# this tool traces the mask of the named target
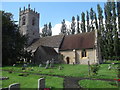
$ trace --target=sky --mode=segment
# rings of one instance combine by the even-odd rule
[[[13,17],[15,21],[18,21],[19,19],[19,10],[20,6],[22,10],[23,9],[25,5],[26,8],[28,8],[28,4],[30,4],[30,6],[33,10],[35,7],[35,9],[39,14],[40,12],[40,23],[39,27],[43,27],[45,23],[46,24],[47,22],[47,25],[50,21],[52,24],[53,29],[57,24],[61,24],[62,20],[64,19],[69,22],[71,22],[72,16],[78,17],[76,16],[79,15],[81,20],[81,13],[84,12],[86,13],[87,9],[89,12],[91,7],[93,8],[96,13],[97,11],[97,4],[101,4],[100,5],[103,9],[104,5],[105,2],[2,2],[2,10],[4,10],[6,12],[10,12],[15,16]]]

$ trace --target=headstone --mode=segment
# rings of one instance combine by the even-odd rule
[[[50,67],[53,67],[54,61],[53,57],[52,60],[50,62]]]
[[[16,83],[9,85],[9,90],[20,90],[20,84],[19,83]]]
[[[42,64],[39,64],[39,67],[42,67]]]
[[[111,64],[109,65],[108,66],[108,70],[111,70],[112,68]]]
[[[13,64],[13,66],[16,66],[16,64]]]
[[[27,64],[24,64],[23,67],[27,67]]]
[[[5,80],[9,79],[9,77],[0,77],[0,80]]]
[[[45,69],[47,69],[50,63],[50,61],[48,59],[46,63]]]
[[[63,67],[59,66],[59,70],[62,70],[62,68]]]
[[[39,80],[38,78],[38,90],[43,89],[41,88],[45,88],[45,79],[44,78],[40,78]]]

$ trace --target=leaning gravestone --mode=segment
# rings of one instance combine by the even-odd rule
[[[9,85],[9,90],[20,90],[20,84],[19,83],[16,83]]]
[[[38,78],[38,90],[40,90],[44,88],[45,88],[45,79],[44,78],[40,78],[39,80]]]

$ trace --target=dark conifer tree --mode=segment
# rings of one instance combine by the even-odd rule
[[[85,23],[85,14],[86,13],[82,12],[81,17],[82,21],[81,19],[81,29],[82,33],[86,32]]]
[[[71,28],[72,31],[70,32],[73,34],[75,34],[75,23],[76,25],[75,21],[75,17],[73,15],[72,19]]]
[[[90,28],[89,21],[89,12],[87,10],[87,17],[86,15],[87,23],[87,32],[90,32]]]

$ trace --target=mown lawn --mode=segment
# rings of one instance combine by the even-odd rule
[[[80,86],[84,88],[104,88],[102,89],[108,88],[117,88],[117,86],[115,82],[106,81],[96,80],[80,80],[79,83]],[[110,89],[108,89],[108,90],[109,90]]]
[[[16,83],[20,83],[21,87],[19,88],[37,88],[38,86],[37,87],[38,83],[38,79],[41,78],[45,78],[45,83],[46,81],[45,85],[46,83],[46,88],[63,88],[63,78],[58,77],[46,76],[35,75],[29,74],[29,75],[25,77],[24,76],[20,76],[18,75],[22,73],[18,73],[12,72],[14,73],[9,73],[6,71],[2,71],[2,76],[6,77],[10,77],[9,78],[8,80],[2,80],[2,87],[4,87],[4,88],[9,86],[11,84]]]
[[[88,74],[88,66],[86,65],[76,65],[60,64],[55,64],[53,68],[51,68],[45,69],[45,66],[41,67],[35,66],[30,66],[25,69],[27,70],[22,70],[21,68],[23,67],[19,66],[14,66],[16,67],[11,66],[7,66],[2,68],[4,70],[16,71],[23,72],[28,72],[35,73],[44,74],[55,75],[66,76],[81,77],[89,77]],[[113,69],[117,67],[117,65],[112,65],[114,68],[110,70],[108,70],[108,65],[110,64],[101,64],[100,66],[100,70],[98,71],[98,75],[93,76],[92,73],[90,77],[93,78],[108,79],[117,79],[117,73],[116,69]],[[62,70],[60,70],[58,69],[60,65],[62,68],[63,66]],[[33,70],[34,71],[31,71],[31,67]]]

